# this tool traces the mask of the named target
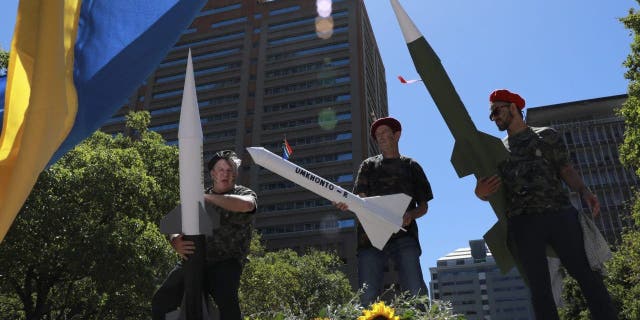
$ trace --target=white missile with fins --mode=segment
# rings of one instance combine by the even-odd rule
[[[342,202],[347,204],[350,210],[354,212],[362,225],[373,246],[382,250],[392,234],[402,230],[403,216],[411,200],[409,196],[403,193],[388,195],[362,198],[301,167],[296,165],[261,147],[249,147],[247,149],[255,163],[312,192],[332,202]]]
[[[204,234],[211,235],[213,227],[212,223],[206,213],[204,198],[203,163],[203,136],[198,107],[191,54],[189,50],[180,116],[178,133],[179,149],[180,205],[164,217],[160,223],[160,232],[169,234],[180,233],[187,235],[193,235]]]

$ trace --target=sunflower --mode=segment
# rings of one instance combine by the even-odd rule
[[[379,302],[372,305],[370,310],[363,310],[363,316],[358,317],[358,320],[399,320],[399,317],[394,315],[395,310],[392,308],[385,305],[384,302]]]

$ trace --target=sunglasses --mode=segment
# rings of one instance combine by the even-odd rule
[[[509,104],[504,104],[506,105],[501,105],[494,108],[491,112],[489,116],[489,118],[492,122],[494,119],[500,112],[504,107],[508,107],[511,105]]]

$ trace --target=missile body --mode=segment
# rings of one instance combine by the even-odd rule
[[[408,48],[416,69],[423,81],[455,140],[451,162],[460,178],[472,174],[477,178],[487,177],[497,173],[498,164],[507,158],[508,154],[501,140],[495,137],[477,130],[437,55],[401,6],[397,0],[390,0],[399,23]],[[512,254],[507,246],[506,235],[506,200],[503,187],[488,199],[499,221],[483,236],[502,272],[507,273],[514,265],[514,260]]]
[[[204,198],[203,163],[203,137],[197,100],[191,53],[189,49],[179,124],[178,138],[179,144],[179,168],[180,204],[162,219],[160,223],[160,232],[170,234],[182,233],[184,240],[193,241],[195,246],[194,251],[184,263],[184,307],[180,312],[180,319],[194,320],[208,318],[208,312],[202,284],[204,280],[204,270],[206,255],[206,235],[212,235],[213,224],[206,213]]]
[[[191,55],[189,50],[180,116],[178,133],[179,149],[179,168],[180,204],[164,217],[160,223],[160,232],[167,234],[174,234],[181,233],[185,235],[211,235],[213,229],[219,225],[219,217],[214,216],[213,222],[206,213],[204,198],[203,155],[203,136],[199,113]]]
[[[280,157],[261,147],[249,147],[247,149],[255,163],[312,192],[330,201],[337,202],[344,202],[349,206],[349,210],[353,211],[362,225],[373,246],[381,250],[392,235],[402,229],[402,218],[411,200],[409,196],[401,193],[390,195],[362,198],[319,176]]]
[[[193,235],[200,234],[199,225],[199,207],[204,207],[204,200],[203,161],[202,157],[203,143],[203,136],[198,107],[193,70],[190,51],[189,53],[181,109],[178,133],[179,151],[180,194],[182,217],[182,232],[186,235]]]

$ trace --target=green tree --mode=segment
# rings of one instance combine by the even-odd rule
[[[636,231],[631,231],[623,235],[622,243],[619,247],[613,258],[607,265],[609,274],[607,278],[607,284],[616,304],[619,314],[619,319],[640,319],[640,232]]]
[[[267,319],[279,313],[290,313],[309,320],[329,305],[341,304],[347,302],[353,295],[348,279],[339,269],[342,263],[335,254],[316,250],[311,250],[303,255],[298,255],[295,251],[288,249],[272,252],[265,252],[259,241],[259,236],[254,234],[249,261],[245,267],[241,280],[240,292],[241,306],[244,314],[256,316]]]
[[[635,168],[637,174],[640,174],[640,127],[637,125],[640,124],[640,15],[632,8],[627,16],[621,19],[626,28],[632,32],[633,36],[633,41],[631,44],[631,52],[627,57],[624,64],[627,69],[624,77],[629,80],[628,91],[628,99],[623,105],[619,112],[621,116],[625,119],[625,128],[624,141],[620,149],[620,159],[623,164]]]
[[[607,275],[605,281],[618,310],[619,318],[633,320],[640,319],[640,256],[640,194],[636,191],[634,203],[629,209],[633,220],[633,226],[627,229],[623,235],[621,243],[616,248],[612,258],[607,264]],[[624,63],[626,69],[625,78],[629,80],[628,93],[628,98],[619,111],[625,122],[625,131],[623,143],[620,147],[620,161],[628,167],[634,168],[636,175],[640,175],[640,14],[632,8],[627,16],[619,20],[633,33],[633,40],[631,44],[631,51]],[[565,283],[565,289],[563,296],[566,305],[561,311],[562,318],[574,320],[589,319],[589,314],[585,302],[575,281],[569,278]]]
[[[0,306],[3,316],[13,319],[141,319],[149,316],[151,294],[176,260],[176,256],[158,230],[157,221],[178,203],[177,148],[165,145],[159,134],[146,130],[144,119],[148,119],[148,115],[133,115],[127,125],[143,129],[138,140],[118,135],[114,137],[98,131],[43,172],[0,247]]]
[[[611,291],[618,305],[620,319],[640,319],[640,265],[640,193],[635,192],[635,201],[631,209],[634,225],[624,234],[622,242],[609,265],[610,275],[607,280]],[[628,93],[628,99],[618,113],[625,119],[625,128],[624,141],[620,148],[620,159],[623,164],[635,169],[636,175],[640,176],[640,14],[632,8],[627,16],[621,19],[622,23],[633,33],[633,41],[631,45],[631,51],[624,63],[628,70],[625,74],[625,78],[629,80]]]

